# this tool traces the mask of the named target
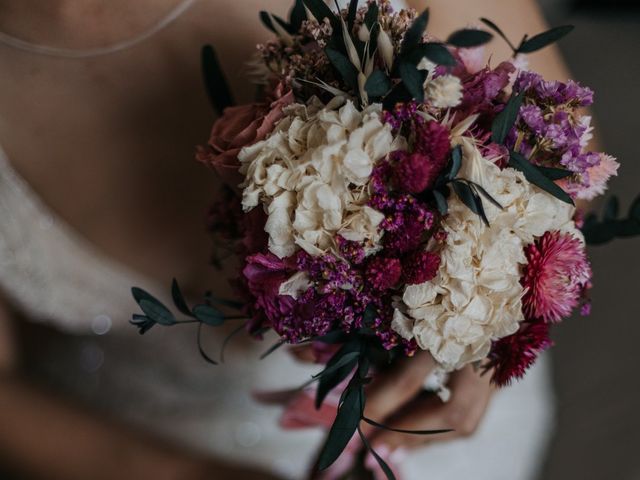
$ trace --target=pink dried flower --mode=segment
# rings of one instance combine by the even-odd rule
[[[523,311],[528,319],[541,319],[547,322],[556,322],[569,315],[578,304],[583,292],[588,285],[591,275],[591,269],[586,257],[585,246],[581,241],[570,234],[557,231],[547,232],[540,238],[525,248],[525,254],[528,261],[521,279],[521,283],[526,290],[523,299]]]
[[[600,162],[597,164],[587,169],[588,182],[588,186],[577,193],[577,198],[585,200],[591,200],[605,192],[609,180],[611,176],[617,175],[619,164],[615,158],[606,154],[600,154]]]
[[[406,153],[403,155],[399,155],[398,161],[394,167],[393,176],[393,181],[396,187],[401,190],[406,192],[415,193],[421,192],[434,182],[440,170],[437,165],[433,162],[429,156],[418,153],[410,154]]]
[[[433,252],[419,251],[408,255],[402,260],[404,282],[408,284],[419,284],[433,279],[436,275],[440,266],[440,257]]]
[[[447,127],[435,121],[429,121],[422,123],[416,123],[416,139],[415,148],[417,152],[425,154],[430,157],[432,162],[438,165],[440,170],[445,166],[448,155],[451,148],[450,141],[450,133]]]
[[[507,386],[515,379],[523,377],[527,369],[534,364],[539,354],[554,344],[549,337],[549,324],[539,321],[537,322],[524,322],[515,334],[505,337],[495,342],[489,355],[489,362],[486,366],[487,369],[493,369],[492,382],[499,386]]]
[[[366,280],[370,286],[379,291],[385,291],[397,284],[401,278],[402,272],[402,268],[400,260],[396,258],[379,257],[381,256],[372,259],[367,266],[365,276]]]

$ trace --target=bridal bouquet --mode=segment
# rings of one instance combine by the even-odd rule
[[[334,463],[364,421],[385,428],[363,414],[370,373],[420,349],[429,351],[444,373],[474,364],[502,386],[521,376],[550,344],[549,329],[578,308],[585,314],[589,311],[590,266],[585,251],[584,222],[574,206],[575,200],[589,200],[604,192],[609,177],[616,174],[619,165],[612,156],[587,150],[592,128],[582,109],[592,104],[593,92],[575,82],[548,81],[525,68],[524,55],[545,47],[568,33],[572,27],[561,27],[512,43],[492,21],[481,19],[486,29],[459,29],[442,42],[426,33],[429,12],[393,11],[388,0],[373,0],[360,7],[355,0],[345,9],[334,12],[320,0],[296,1],[288,21],[263,11],[259,16],[276,38],[259,46],[250,72],[262,89],[258,104],[232,106],[227,86],[210,47],[203,50],[205,74],[213,104],[223,112],[213,127],[209,144],[198,151],[198,159],[213,168],[227,185],[208,216],[212,233],[242,260],[235,283],[240,300],[228,301],[209,294],[203,303],[189,308],[174,281],[173,295],[177,308],[192,320],[178,320],[157,299],[137,288],[133,293],[143,312],[132,320],[144,332],[156,324],[169,325],[189,321],[216,327],[233,318],[248,319],[240,328],[257,337],[272,329],[282,340],[276,345],[308,343],[325,356],[326,368],[314,377],[318,409],[331,391],[341,386],[336,417],[318,461],[321,470]],[[635,203],[627,220],[590,218],[586,225],[597,238],[640,232],[640,202]],[[513,59],[494,65],[482,64],[483,47],[497,33],[513,50]],[[394,475],[381,457],[372,452],[389,478]],[[238,314],[223,313],[226,305],[240,309]]]

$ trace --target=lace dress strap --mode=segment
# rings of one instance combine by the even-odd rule
[[[153,283],[110,259],[92,245],[52,212],[11,166],[5,152],[0,147],[0,289],[10,302],[30,319],[49,323],[63,330],[79,333],[99,333],[110,328],[113,323],[125,323],[135,308],[129,289],[134,285],[144,286],[153,291]]]

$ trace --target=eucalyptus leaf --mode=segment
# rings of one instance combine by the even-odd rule
[[[456,59],[444,44],[436,42],[432,42],[419,45],[406,54],[402,56],[403,61],[405,59],[417,65],[425,57],[432,62],[438,65],[451,66],[456,65]]]
[[[173,325],[177,322],[174,316],[165,306],[158,302],[152,301],[145,299],[140,299],[139,305],[143,312],[152,320],[161,325],[168,326]]]
[[[364,18],[364,23],[371,32],[374,26],[378,22],[379,10],[378,6],[376,2],[368,4],[368,8]]]
[[[630,206],[628,215],[629,217],[637,220],[640,221],[640,195],[638,195],[634,200]]]
[[[605,221],[612,220],[616,220],[618,216],[619,210],[619,202],[617,196],[611,196],[608,200],[606,204],[604,209],[604,213],[603,217]]]
[[[415,65],[411,63],[402,61],[399,65],[399,72],[403,82],[407,90],[416,101],[420,102],[424,102],[424,89],[423,84],[425,80],[425,72],[417,69]]]
[[[448,211],[448,203],[446,197],[438,190],[434,190],[433,192],[437,207],[439,212],[442,216],[447,215]]]
[[[278,34],[277,30],[273,24],[271,18],[272,18],[287,32],[291,34],[296,32],[291,25],[281,18],[274,14],[271,14],[265,11],[260,11],[259,14],[260,19],[265,26],[274,33]]]
[[[198,323],[197,336],[197,345],[199,352],[203,359],[209,363],[214,365],[218,365],[218,362],[212,358],[207,354],[202,346],[201,337],[202,328],[203,324],[201,322],[199,325]]]
[[[157,323],[150,319],[145,315],[133,314],[132,318],[130,321],[130,323],[138,328],[141,335],[145,333],[153,327]]]
[[[407,52],[422,42],[423,36],[428,24],[429,18],[429,9],[425,9],[420,15],[418,15],[405,34],[401,46],[401,52]]]
[[[344,450],[356,431],[359,424],[364,406],[364,390],[362,386],[349,386],[345,391],[335,419],[319,457],[318,466],[319,470],[324,470],[334,463]]]
[[[407,434],[416,435],[433,435],[447,433],[454,431],[451,429],[423,430],[414,430],[394,428],[380,423],[373,420],[363,415],[362,420],[367,423],[378,428],[390,431]]]
[[[211,306],[206,304],[200,304],[193,307],[193,315],[202,323],[211,326],[221,326],[224,322],[224,316],[222,312]]]
[[[143,289],[134,286],[131,291],[134,298],[147,317],[157,323],[166,326],[172,325],[176,323],[176,319],[169,309],[157,299]]]
[[[216,52],[211,45],[205,45],[201,51],[201,65],[204,84],[211,104],[214,110],[218,115],[222,115],[225,108],[234,105],[234,100],[223,71],[217,58]]]
[[[172,297],[174,304],[179,311],[185,315],[193,317],[193,315],[183,295],[176,279],[174,278],[172,281],[172,285],[171,289]]]
[[[522,104],[524,97],[522,93],[518,94],[513,94],[508,101],[504,108],[495,118],[492,124],[492,142],[503,145],[509,132],[513,126],[517,118],[521,104]]]
[[[538,169],[547,177],[552,180],[557,180],[566,178],[575,174],[569,170],[556,168],[539,166]]]
[[[365,84],[365,90],[369,97],[382,97],[386,95],[391,88],[391,82],[389,78],[382,70],[376,69],[372,73],[368,78]]]
[[[323,376],[333,374],[339,370],[343,367],[347,366],[351,366],[352,371],[357,363],[360,356],[359,350],[354,352],[349,352],[339,358],[338,361],[331,365],[326,367],[326,368],[317,374],[312,377],[315,378],[319,378]]]
[[[523,41],[517,49],[517,53],[530,53],[541,49],[551,44],[556,42],[568,34],[574,29],[574,25],[565,25],[563,26],[556,27],[527,39]]]
[[[469,182],[473,187],[476,190],[484,197],[492,203],[495,207],[500,209],[501,210],[505,209],[504,208],[491,194],[489,194],[485,188],[479,184],[469,181]]]
[[[297,33],[302,26],[302,24],[307,18],[303,0],[295,0],[294,5],[290,11],[289,20],[293,30]]]
[[[481,201],[469,185],[461,181],[454,181],[452,184],[453,189],[462,202],[474,213],[481,217],[481,218],[486,225],[489,224]]]
[[[348,57],[337,50],[329,47],[325,48],[325,52],[331,63],[340,74],[347,85],[352,89],[356,91],[358,90],[357,78],[358,72],[356,68],[349,59]]]
[[[512,150],[510,154],[509,166],[523,172],[528,181],[549,193],[565,203],[574,204],[573,199],[553,181],[546,177],[536,166],[532,164],[524,157],[519,153]]]
[[[388,94],[384,97],[383,102],[383,108],[386,110],[390,110],[394,108],[397,103],[410,101],[412,97],[403,82],[399,82],[394,86]]]
[[[311,13],[316,19],[318,22],[322,23],[325,18],[329,18],[334,26],[337,24],[337,20],[330,7],[322,0],[302,0]]]
[[[347,24],[350,30],[353,29],[357,12],[358,6],[358,0],[351,0],[349,4],[347,22]]]
[[[640,220],[629,218],[628,219],[620,220],[616,221],[616,235],[619,237],[629,237],[636,236],[640,235]]]
[[[467,48],[480,46],[486,44],[493,38],[492,34],[483,30],[473,29],[462,29],[454,32],[447,38],[447,43],[462,48]]]
[[[447,175],[447,179],[451,180],[455,179],[458,174],[462,164],[462,149],[460,145],[458,145],[451,151],[451,167]]]
[[[347,378],[356,365],[346,364],[329,374],[321,375],[316,393],[315,404],[316,409],[320,408],[324,400],[330,391]],[[342,346],[331,358],[327,363],[326,368],[330,368],[337,363],[346,355],[353,353],[361,354],[362,343],[358,338],[354,338]]]
[[[393,472],[389,466],[384,460],[371,446],[369,441],[359,427],[357,427],[358,433],[365,447],[373,456],[388,480],[397,480]]]
[[[505,34],[495,23],[488,19],[483,17],[483,18],[479,19],[486,25],[499,35],[508,44],[512,51],[516,52],[516,49],[512,42],[511,42]]]

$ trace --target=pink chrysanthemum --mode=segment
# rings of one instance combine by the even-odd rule
[[[419,284],[433,279],[437,274],[440,264],[440,257],[436,254],[431,252],[421,251],[407,255],[402,261],[403,271],[403,278],[406,284]]]
[[[569,315],[578,304],[583,292],[588,285],[591,275],[591,269],[587,259],[584,244],[579,240],[570,234],[557,231],[547,232],[540,238],[525,248],[525,254],[528,261],[521,279],[521,283],[526,290],[523,299],[523,311],[528,319],[541,319],[547,322],[556,322]]]
[[[489,363],[486,365],[487,369],[493,369],[492,382],[499,386],[507,386],[515,379],[523,377],[527,369],[534,364],[539,354],[554,344],[549,337],[549,324],[540,321],[523,323],[515,334],[500,339],[493,344],[489,357]]]
[[[400,260],[396,258],[376,257],[371,260],[367,266],[365,276],[366,280],[371,287],[379,291],[384,291],[392,287],[398,283],[402,274],[402,269]]]

